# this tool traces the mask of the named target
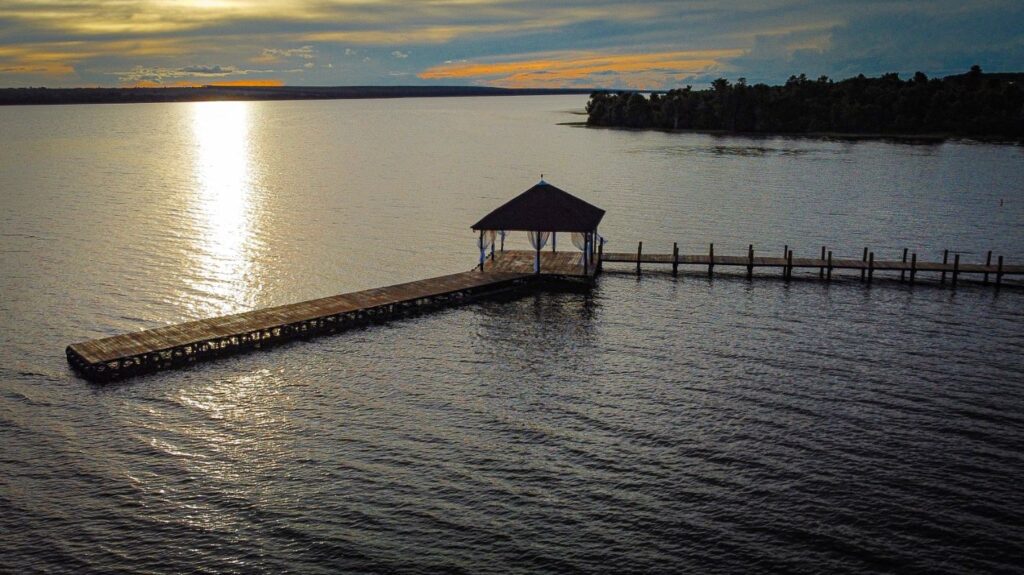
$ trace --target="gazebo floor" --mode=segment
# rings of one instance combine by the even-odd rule
[[[551,276],[576,277],[593,277],[593,265],[589,267],[585,274],[582,263],[582,252],[577,250],[553,252],[549,250],[541,250],[541,274]],[[483,271],[491,272],[533,273],[536,252],[529,250],[495,251],[493,262],[488,255]]]

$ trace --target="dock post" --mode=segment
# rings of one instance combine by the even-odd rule
[[[678,246],[677,242],[674,242],[673,247],[673,260],[672,273],[673,277],[677,277],[678,261]]]
[[[902,263],[906,265],[908,253],[908,248],[904,248],[902,258]],[[900,280],[902,283],[905,279],[905,275],[906,271],[905,268],[906,266],[904,265],[900,275]]]
[[[873,278],[874,264],[874,256],[873,252],[869,252],[868,261],[867,280],[869,284],[871,283]]]
[[[557,251],[556,247],[557,243],[557,232],[552,231],[552,252],[556,252]]]
[[[484,244],[484,230],[481,229],[479,239],[479,248],[481,252],[480,257],[479,267],[480,271],[484,271],[484,266],[486,255]]]
[[[944,284],[946,280],[946,272],[945,267],[948,262],[948,249],[944,250],[942,265],[943,264],[941,275],[940,283]]]
[[[954,265],[952,275],[952,286],[956,288],[959,271],[959,264],[960,254],[956,253],[954,257]]]
[[[714,262],[714,244],[710,242],[709,249],[709,258],[708,273],[708,277],[711,278],[713,274]]]
[[[826,252],[826,246],[823,245],[821,249],[821,255],[820,260],[825,260]],[[819,270],[819,279],[825,278],[824,277],[825,270],[824,267],[820,267]]]
[[[642,241],[638,242],[637,256],[636,272],[637,276],[641,276],[641,268],[642,246]]]
[[[752,279],[752,275],[754,264],[754,251],[753,246],[751,243],[748,247],[748,254],[747,277],[748,280]]]
[[[595,271],[601,271],[603,268],[603,250],[604,238],[599,238],[598,247],[598,257],[597,266]]]
[[[833,251],[829,250],[827,256],[827,281],[831,282],[832,271],[833,267],[832,260],[832,252]]]
[[[911,259],[910,278],[909,280],[911,285],[913,285],[915,280],[916,272],[916,264],[917,260],[916,253],[913,253]]]
[[[1001,281],[1003,273],[1003,257],[1001,254],[998,258],[998,263],[996,275],[996,280],[995,284],[997,288],[1001,285]]]
[[[987,285],[989,282],[989,273],[987,270],[991,265],[992,250],[987,251],[986,264],[985,262],[986,270],[984,276],[983,283]]]
[[[792,275],[793,263],[792,265],[793,251],[789,250],[787,254],[787,259],[785,271],[785,278],[787,281],[791,279]]]
[[[868,247],[865,247],[863,251],[862,260],[863,262],[867,262],[868,258]],[[861,281],[863,282],[865,278],[865,270],[862,266],[861,273]]]
[[[590,234],[586,232],[583,236],[583,273],[585,276],[588,275],[588,267],[590,264],[590,254],[588,254],[588,250],[590,250]]]
[[[786,263],[785,263],[789,253],[788,244],[784,245],[783,260],[783,267],[782,265],[783,277],[784,279],[788,279],[787,276]]]

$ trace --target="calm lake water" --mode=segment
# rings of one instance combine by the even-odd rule
[[[779,256],[785,243],[809,257],[826,244],[839,256],[858,256],[867,245],[881,258],[898,257],[905,246],[934,261],[946,247],[978,262],[989,248],[1017,263],[1024,257],[1024,148],[964,143],[921,145],[595,130],[557,124],[579,120],[585,96],[360,101],[153,104],[0,108],[0,572],[423,572],[992,572],[1017,570],[1024,551],[1019,524],[1024,501],[1024,291],[962,284],[958,289],[880,279],[870,288],[850,276],[834,283],[691,273],[604,274],[591,294],[536,294],[509,302],[489,302],[103,387],[73,377],[63,351],[72,342],[176,322],[467,270],[475,264],[473,221],[544,177],[608,211],[601,229],[612,250],[670,251],[673,240],[686,252],[744,253],[747,244]]]

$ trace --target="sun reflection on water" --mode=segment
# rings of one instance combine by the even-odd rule
[[[194,312],[201,315],[226,314],[252,307],[254,292],[252,285],[252,226],[255,213],[250,156],[251,103],[245,102],[200,102],[192,104],[192,130],[195,150],[194,175],[197,186],[194,209],[198,217],[196,224],[201,235],[195,258],[195,268],[191,270],[192,286],[201,296]]]

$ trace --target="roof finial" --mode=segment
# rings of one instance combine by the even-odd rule
[[[540,182],[540,184],[546,184],[546,182],[544,180],[544,175],[542,172]]]

